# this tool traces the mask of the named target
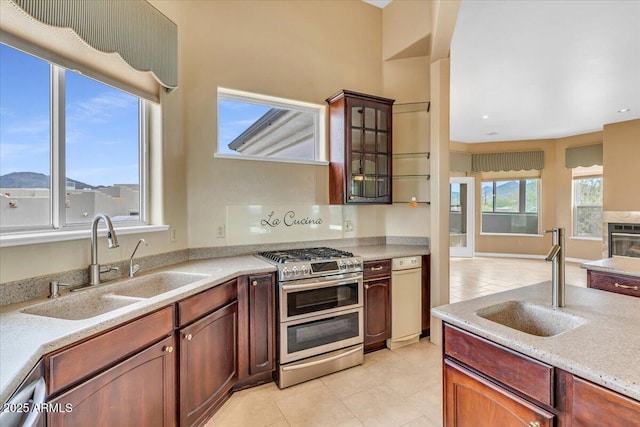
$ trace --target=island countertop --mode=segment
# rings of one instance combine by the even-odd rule
[[[571,373],[634,399],[640,400],[640,331],[640,299],[598,290],[566,285],[566,307],[556,309],[579,317],[585,320],[584,324],[551,337],[543,337],[528,334],[478,316],[476,312],[483,308],[508,301],[524,301],[551,307],[551,282],[545,282],[504,292],[433,308],[432,314],[448,323],[543,362]]]
[[[609,258],[605,258],[600,260],[588,262],[581,265],[584,269],[608,273],[619,274],[637,277],[640,277],[640,258],[616,257]]]

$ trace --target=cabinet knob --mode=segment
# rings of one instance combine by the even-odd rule
[[[164,346],[162,350],[165,352],[170,353],[172,353],[174,349],[173,350],[173,346]]]
[[[364,287],[364,289],[369,289],[369,285],[367,284],[365,284]]]
[[[184,337],[185,339],[189,341],[192,340],[192,334],[186,334]]]
[[[533,421],[529,423],[529,427],[541,427],[541,424],[537,421]]]
[[[252,283],[253,286],[257,286],[258,285],[258,281],[257,280],[253,280]]]

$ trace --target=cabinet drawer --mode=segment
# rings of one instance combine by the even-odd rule
[[[49,395],[65,388],[120,361],[157,341],[163,337],[171,335],[173,329],[174,319],[173,305],[86,340],[45,356],[45,365]]]
[[[363,279],[366,280],[379,277],[383,277],[390,276],[391,270],[391,260],[381,260],[379,261],[372,261],[364,262],[363,267]]]
[[[237,299],[237,278],[222,284],[188,298],[178,303],[178,325],[182,326],[191,322],[216,309],[224,306]]]
[[[444,336],[444,350],[445,354],[519,392],[549,406],[554,406],[554,372],[553,367],[540,362],[479,337],[473,335],[449,325],[445,325]]]
[[[597,272],[591,270],[587,270],[588,280],[588,287],[632,296],[640,297],[640,278],[628,276]]]

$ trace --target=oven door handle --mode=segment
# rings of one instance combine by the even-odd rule
[[[291,371],[295,370],[302,369],[329,362],[358,352],[363,351],[363,347],[364,346],[360,345],[357,347],[349,350],[332,356],[327,358],[322,359],[300,364],[297,364],[293,366],[281,366],[282,371]]]
[[[293,290],[316,289],[326,287],[345,285],[357,283],[361,280],[362,276],[356,276],[349,278],[333,279],[325,281],[321,279],[312,279],[307,282],[303,283],[293,284],[282,284],[282,290],[287,291]]]

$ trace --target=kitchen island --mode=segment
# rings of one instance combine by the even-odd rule
[[[640,425],[640,332],[637,327],[640,317],[640,303],[638,299],[597,290],[566,285],[566,308],[551,308],[551,284],[546,282],[432,309],[432,314],[444,321],[445,393],[445,425],[457,425],[464,417],[464,406],[458,406],[459,391],[477,389],[479,398],[503,408],[509,407],[510,414],[519,413],[524,426],[587,426],[595,413],[601,413],[600,425]],[[543,327],[526,330],[527,322],[540,323]],[[528,319],[517,311],[523,308],[534,314]],[[513,316],[499,316],[499,310],[512,311]],[[474,399],[468,394],[464,400],[468,403]],[[492,392],[499,396],[492,401]]]

